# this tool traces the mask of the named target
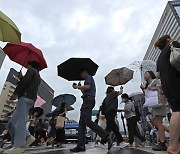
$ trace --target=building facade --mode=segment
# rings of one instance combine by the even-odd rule
[[[1,47],[0,49],[0,69],[1,69],[3,62],[5,58],[5,54],[2,49]]]
[[[144,58],[144,60],[152,60],[156,62],[160,54],[160,50],[154,47],[154,43],[162,36],[165,35],[169,35],[174,39],[172,40],[180,41],[180,1],[178,0],[176,1],[170,1],[168,2],[161,18],[158,25],[156,30],[151,41]]]
[[[18,72],[12,68],[11,68],[6,80],[6,81],[3,87],[0,97],[0,118],[1,118],[6,114],[9,112],[10,112],[15,108],[15,104],[10,104],[10,105],[6,103],[6,101],[13,93],[17,85],[18,80],[17,76]],[[38,91],[38,96],[40,96],[46,103],[41,106],[43,108],[44,112],[44,114],[46,114],[50,112],[52,108],[52,100],[54,97],[54,91],[42,78]]]

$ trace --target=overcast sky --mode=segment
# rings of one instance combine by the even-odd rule
[[[59,64],[71,57],[89,57],[100,66],[95,78],[97,89],[97,101],[96,108],[98,108],[102,101],[105,95],[106,85],[105,86],[104,76],[115,68],[119,68],[123,66],[128,66],[135,61],[141,61],[143,58],[165,7],[167,3],[167,0],[102,0],[33,0],[29,1],[19,0],[0,0],[0,9],[14,21],[22,33],[22,41],[31,43],[42,50],[48,64],[48,68],[42,71],[41,74],[42,78],[55,90],[55,95],[66,93],[71,93],[77,96],[77,101],[75,105],[75,111],[68,114],[69,118],[77,120],[79,116],[78,112],[81,104],[80,92],[76,91],[71,88],[72,83],[58,77],[56,67]],[[0,89],[2,88],[9,70],[12,67],[20,71],[20,66],[12,62],[6,57],[5,61],[0,72]],[[140,74],[136,68],[135,79],[129,82],[125,87],[125,92],[129,93],[140,91],[139,87],[140,83]],[[5,43],[0,43],[1,47],[4,47]]]

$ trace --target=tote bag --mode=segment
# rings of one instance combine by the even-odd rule
[[[58,129],[62,129],[64,127],[65,117],[61,116],[57,116],[56,123],[56,128]]]
[[[146,94],[144,107],[152,107],[159,106],[159,102],[158,91],[146,90]]]
[[[158,90],[157,91],[147,90],[149,89],[145,90],[145,102],[144,107],[153,107],[166,106],[168,103],[166,98],[162,91],[161,86],[158,86]],[[149,85],[152,85],[153,84],[155,80],[153,80],[151,84]]]

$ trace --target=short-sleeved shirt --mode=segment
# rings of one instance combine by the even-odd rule
[[[126,110],[125,113],[124,117],[127,119],[131,118],[132,117],[136,116],[135,111],[135,107],[132,101],[129,101],[125,103],[124,109]]]
[[[96,87],[95,82],[92,76],[88,75],[90,76],[87,76],[85,80],[84,85],[90,85],[90,89],[88,90],[83,91],[83,97],[87,96],[91,96],[95,97],[96,95]]]
[[[108,111],[113,110],[117,111],[118,107],[118,92],[114,91],[115,92],[112,92],[108,94],[107,95],[104,100],[103,103],[103,104],[105,115]]]
[[[149,85],[154,86],[161,86],[161,82],[160,79],[152,79],[149,83]],[[155,106],[157,107],[152,107],[152,109],[158,108],[162,108],[162,106]],[[145,98],[147,94],[147,93],[145,90]],[[148,89],[147,91],[149,91]]]

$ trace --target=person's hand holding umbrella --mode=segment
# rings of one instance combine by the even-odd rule
[[[82,91],[89,90],[90,89],[90,85],[86,85],[82,86],[83,85],[78,85],[75,83],[74,82],[72,87],[75,89],[77,89]]]
[[[14,101],[12,100],[7,100],[6,103],[9,104],[9,105],[14,103]]]
[[[79,86],[77,85],[73,85],[73,88],[76,89],[83,91],[88,90],[90,89],[90,85]]]
[[[16,100],[18,96],[15,94],[13,94],[11,95],[9,100]]]

